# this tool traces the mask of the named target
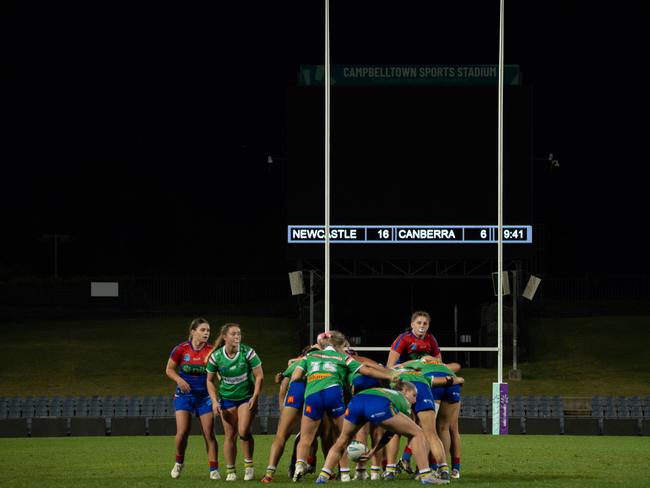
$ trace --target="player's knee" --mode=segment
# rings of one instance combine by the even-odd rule
[[[252,440],[253,437],[251,433],[249,432],[247,433],[243,434],[245,435],[239,434],[239,436],[240,440],[244,441],[248,441]]]

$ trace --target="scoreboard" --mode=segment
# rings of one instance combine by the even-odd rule
[[[332,225],[329,233],[330,243],[345,244],[497,244],[498,226],[473,225],[425,226],[387,225]],[[288,244],[319,244],[325,241],[325,230],[323,225],[288,225]],[[511,244],[532,244],[532,225],[503,225],[503,242]]]

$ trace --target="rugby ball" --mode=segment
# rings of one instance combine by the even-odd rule
[[[354,440],[347,446],[347,452],[349,460],[354,462],[358,460],[361,456],[367,452],[367,448],[364,443],[356,440]]]

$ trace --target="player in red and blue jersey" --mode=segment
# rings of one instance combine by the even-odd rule
[[[398,336],[392,343],[387,362],[386,367],[391,368],[400,363],[414,359],[419,359],[424,356],[429,355],[442,360],[440,350],[437,342],[433,335],[428,332],[430,324],[430,316],[427,312],[421,311],[415,311],[411,317],[411,328]]]
[[[414,311],[411,316],[411,321],[410,328],[398,336],[392,344],[387,361],[387,368],[392,368],[396,365],[414,359],[419,359],[425,356],[432,356],[442,361],[441,354],[437,341],[432,334],[428,332],[430,324],[430,315],[424,311]],[[400,468],[410,469],[408,464],[411,456],[411,449],[407,447],[400,463]]]
[[[213,348],[208,342],[210,331],[210,324],[204,318],[196,318],[191,322],[188,341],[181,343],[174,347],[167,362],[166,373],[177,385],[174,397],[176,424],[176,462],[171,473],[172,478],[179,478],[184,465],[184,457],[190,430],[192,414],[196,415],[200,421],[207,448],[210,474],[210,479],[220,479],[217,457],[217,443],[214,434],[214,423],[212,409],[212,402],[207,389],[207,375],[206,366],[207,360]]]

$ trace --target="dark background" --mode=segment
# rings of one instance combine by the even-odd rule
[[[66,234],[71,239],[59,247],[59,276],[136,275],[280,276],[294,268],[285,244],[286,223],[316,223],[322,209],[322,95],[315,89],[296,88],[298,66],[323,63],[323,4],[314,1],[236,2],[199,6],[162,2],[33,3],[2,7],[5,34],[2,191],[3,237],[1,241],[0,273],[3,279],[52,275],[52,242],[39,240],[44,234]],[[546,275],[645,273],[646,144],[648,96],[643,73],[648,38],[641,7],[631,1],[603,7],[589,2],[531,1],[506,4],[506,63],[521,65],[524,86],[506,91],[506,205],[506,214],[523,224],[540,223],[546,228]],[[339,89],[333,91],[333,223],[496,224],[496,89],[433,88]],[[332,64],[496,64],[498,60],[498,1],[424,2],[331,2]],[[544,160],[551,151],[561,165],[552,175]],[[307,161],[302,155],[315,149],[320,159]],[[296,114],[310,114],[309,123],[297,123]],[[265,162],[268,153],[277,156],[272,168]],[[535,172],[534,196],[530,196],[531,171]]]

